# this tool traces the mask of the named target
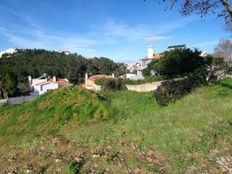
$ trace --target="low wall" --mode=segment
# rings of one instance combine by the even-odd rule
[[[25,102],[30,101],[36,98],[38,95],[32,95],[30,96],[26,96],[14,97],[8,98],[7,103],[12,104],[21,104]]]
[[[143,92],[148,92],[156,90],[158,86],[160,86],[163,81],[157,81],[159,82],[145,83],[147,84],[133,85],[126,85],[127,89],[132,91]]]

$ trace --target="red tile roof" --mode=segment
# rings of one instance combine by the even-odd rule
[[[148,56],[146,56],[141,60],[148,60],[159,59],[161,56],[158,54],[153,54],[153,58],[148,58]]]
[[[60,79],[54,82],[52,79],[51,79],[47,80],[47,81],[36,84],[34,85],[38,86],[43,85],[49,83],[56,83],[60,85],[69,83],[70,82],[66,79]]]

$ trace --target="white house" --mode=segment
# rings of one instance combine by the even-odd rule
[[[52,90],[60,88],[67,87],[73,85],[66,79],[59,79],[57,80],[55,76],[51,79],[52,78],[47,78],[46,74],[44,74],[44,75],[38,78],[34,79],[31,78],[31,76],[28,77],[30,86],[34,94],[43,94],[50,90]]]
[[[43,94],[50,90],[58,89],[59,87],[58,83],[53,82],[49,81],[45,82],[44,82],[37,84],[34,85],[34,91],[38,93],[39,94]]]
[[[140,58],[141,62],[141,65],[136,67],[136,70],[137,74],[131,73],[126,74],[121,77],[125,78],[130,79],[132,80],[135,80],[144,79],[142,72],[152,60],[156,60],[160,59],[161,56],[159,54],[155,53],[154,54],[154,50],[152,46],[149,46],[147,51],[147,55],[145,56],[141,59]]]

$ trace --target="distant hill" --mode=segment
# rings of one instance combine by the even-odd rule
[[[39,77],[45,73],[51,76],[55,76],[58,78],[67,78],[70,82],[74,84],[78,84],[83,83],[86,72],[93,75],[98,74],[105,74],[110,75],[113,73],[117,76],[125,73],[125,69],[122,64],[116,63],[109,59],[104,57],[88,59],[80,55],[76,54],[70,54],[66,52],[53,51],[49,51],[40,49],[18,49],[17,51],[9,54],[4,54],[0,60],[0,82],[7,77],[8,81],[10,81],[10,79],[14,79],[14,82],[8,82],[15,85],[11,86],[11,90],[5,89],[10,96],[16,96],[21,94],[19,90],[17,90],[17,84],[22,83],[27,84],[29,75],[35,78]]]

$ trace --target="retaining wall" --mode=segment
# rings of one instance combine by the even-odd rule
[[[156,90],[158,87],[159,86],[160,86],[163,81],[157,81],[159,82],[145,83],[147,84],[133,85],[126,85],[127,89],[132,91],[143,92],[148,92]]]
[[[7,103],[12,104],[21,104],[25,102],[30,101],[36,98],[38,95],[32,95],[30,96],[26,96],[14,97],[8,98]]]

